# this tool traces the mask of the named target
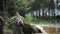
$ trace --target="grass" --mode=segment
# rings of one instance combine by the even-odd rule
[[[40,19],[34,17],[30,14],[27,14],[25,19],[24,20],[25,23],[33,23],[37,24],[41,23],[45,24],[43,23],[48,23],[46,20]]]

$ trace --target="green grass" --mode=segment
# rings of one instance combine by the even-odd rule
[[[48,23],[46,20],[40,19],[34,17],[30,14],[29,14],[25,16],[27,17],[24,19],[25,24],[26,23],[37,23],[35,24],[44,23],[42,24],[47,23]]]

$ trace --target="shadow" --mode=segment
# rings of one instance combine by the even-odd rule
[[[0,34],[3,34],[3,21],[1,17],[0,18]]]

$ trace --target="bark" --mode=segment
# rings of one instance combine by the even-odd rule
[[[9,19],[8,15],[9,15],[6,9],[6,0],[4,0],[2,1],[3,7],[2,16],[7,19]]]

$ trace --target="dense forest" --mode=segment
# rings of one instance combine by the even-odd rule
[[[4,18],[8,19],[15,15],[16,12],[19,12],[21,16],[25,17],[26,14],[31,13],[32,16],[38,18],[42,17],[42,20],[43,18],[51,18],[52,19],[53,18],[54,19],[54,18],[60,19],[59,17],[60,15],[59,15],[59,10],[60,10],[59,6],[60,7],[60,0],[2,0],[0,1],[1,5],[0,5],[1,8],[0,8],[1,10],[0,10],[0,15],[2,15]],[[34,12],[35,12],[35,15]],[[1,7],[1,6],[3,6]],[[51,17],[53,17],[51,18]],[[1,2],[2,1],[2,2]],[[2,8],[3,7],[3,8]],[[41,15],[42,14],[42,15]]]
[[[24,23],[26,26],[25,26],[24,29],[25,27],[31,27],[29,26],[30,23],[35,23],[35,24],[60,24],[60,0],[0,0],[0,16],[2,16],[0,18],[1,21],[2,21],[0,24],[4,25],[5,29],[10,30],[12,31],[13,30],[14,24],[15,23],[16,12],[18,12],[18,14],[19,16],[17,16],[18,19],[20,19],[20,18],[18,18],[19,16],[22,16],[24,18]],[[28,26],[25,23],[27,23],[28,24]],[[1,23],[4,22],[4,23]],[[4,18],[2,19],[2,18]],[[1,18],[2,17],[2,18]],[[1,26],[0,27],[1,27]],[[33,27],[33,26],[32,26]],[[33,28],[32,29],[33,29]],[[1,30],[1,29],[0,30]]]

